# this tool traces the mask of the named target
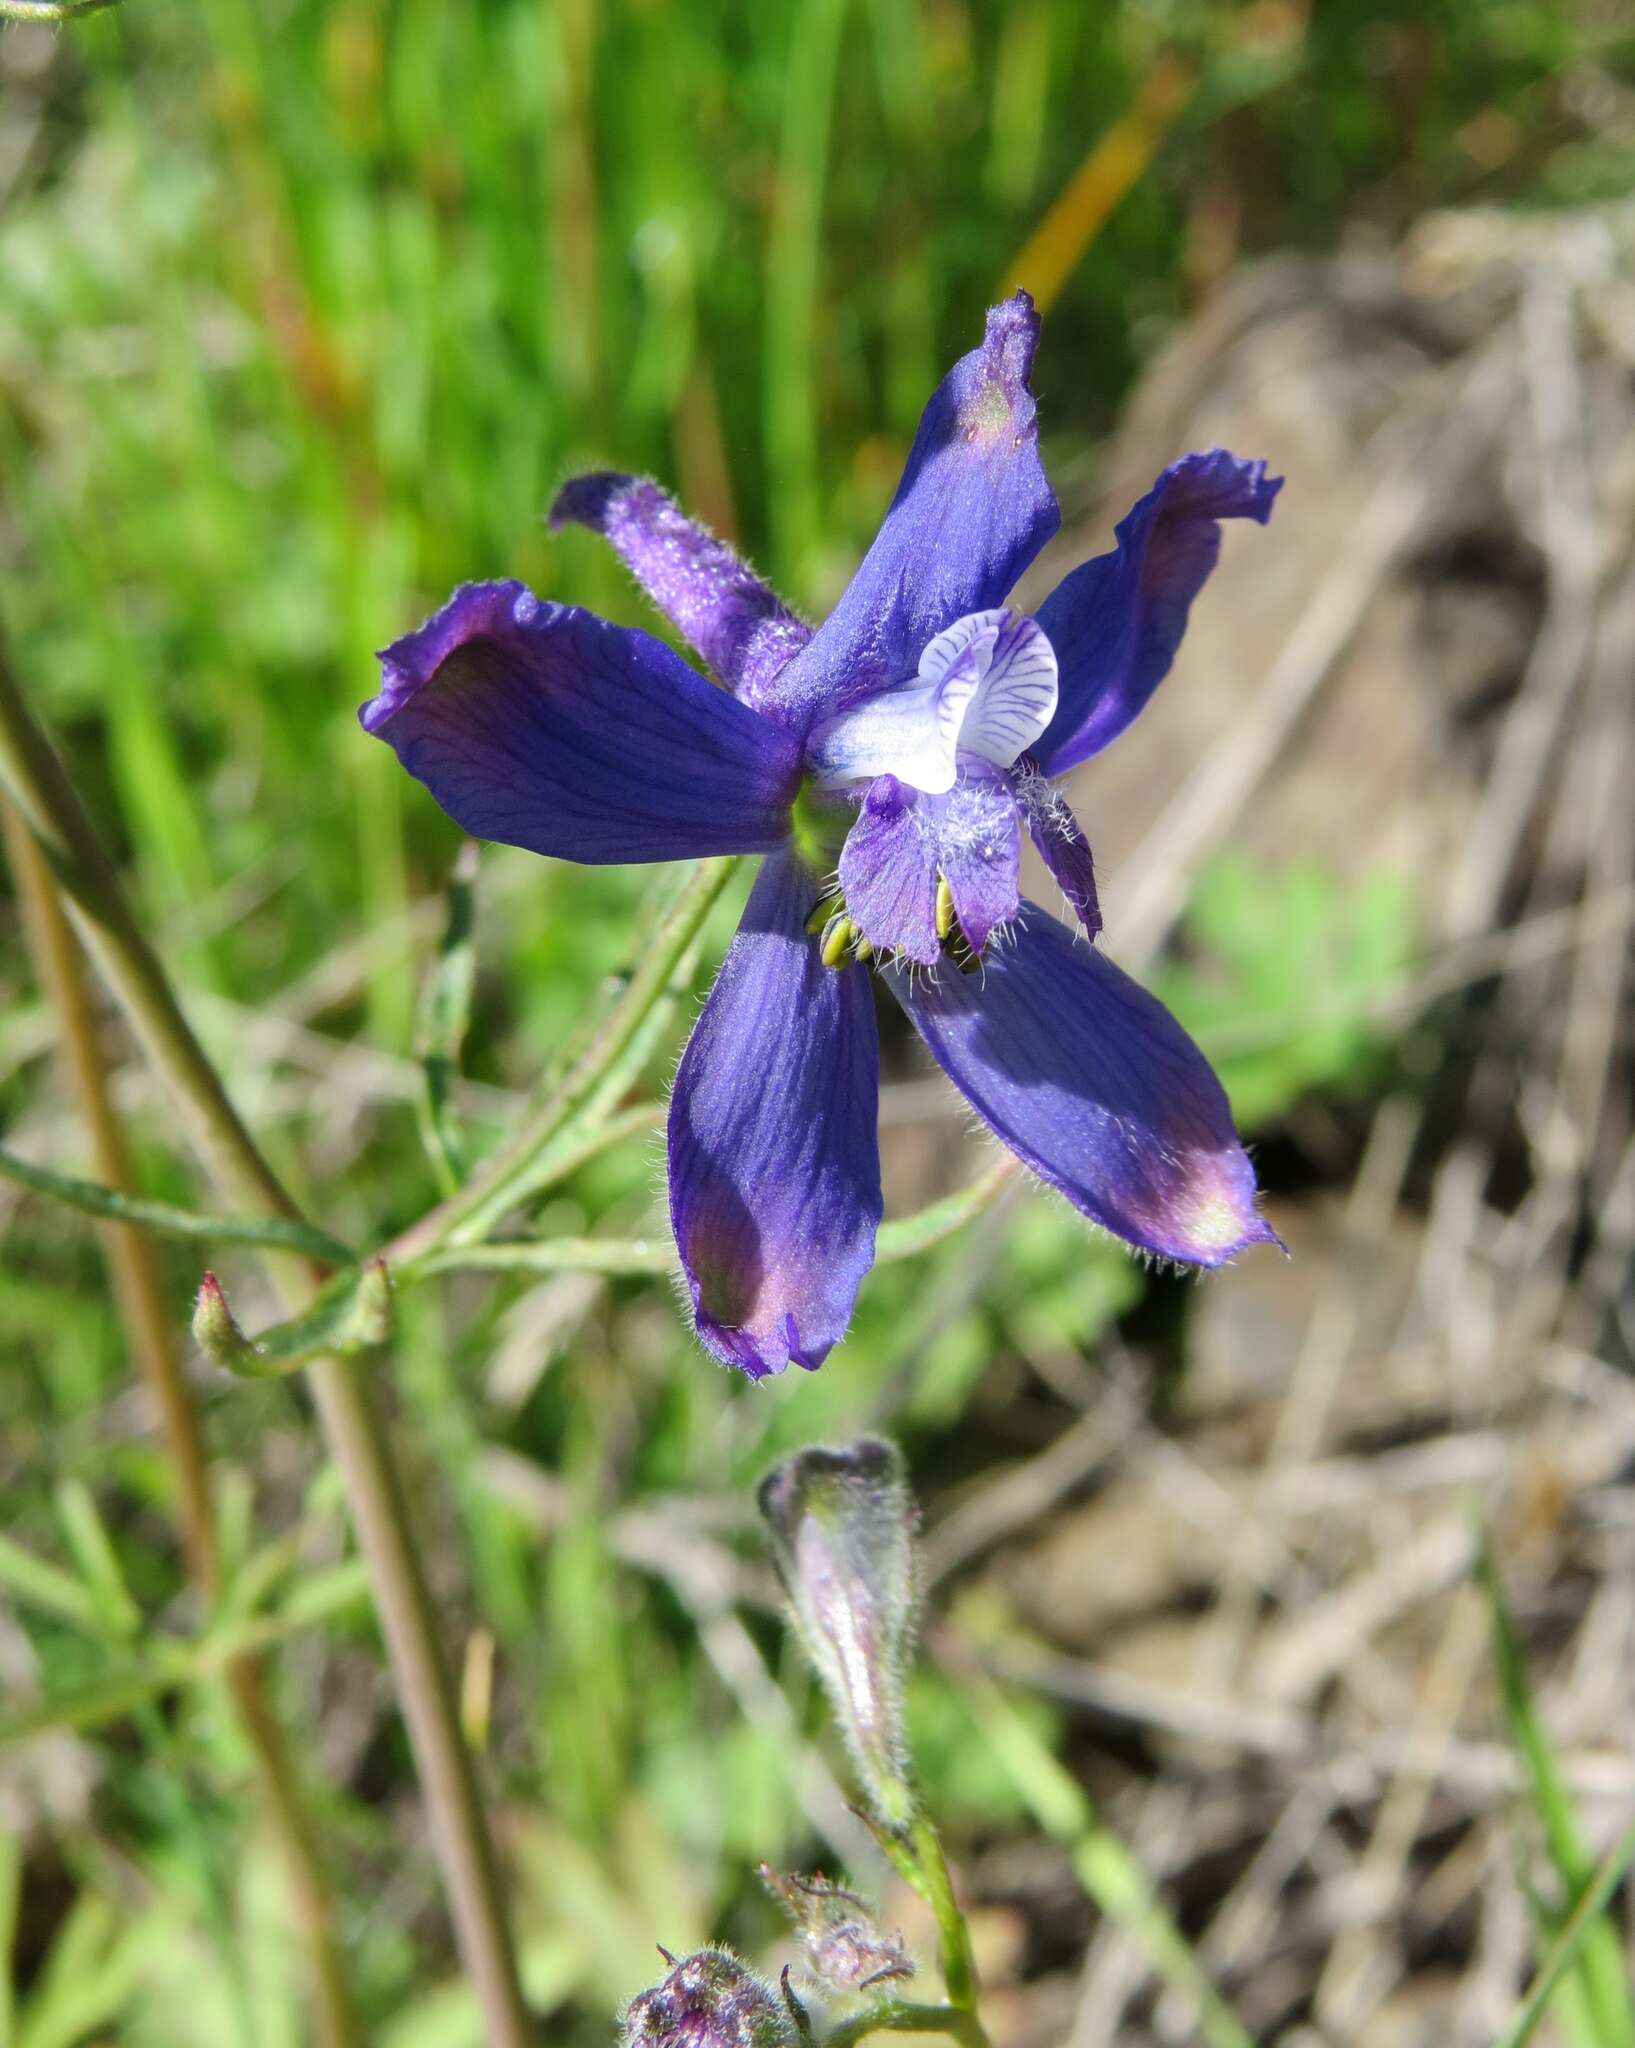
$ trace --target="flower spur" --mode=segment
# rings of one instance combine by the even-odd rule
[[[502,582],[470,585],[382,655],[382,687],[359,716],[468,833],[584,864],[651,862],[755,851],[766,855],[735,938],[677,1069],[668,1128],[670,1214],[701,1341],[752,1378],[820,1364],[847,1327],[881,1216],[872,963],[947,1075],[998,1138],[1097,1225],[1156,1257],[1211,1268],[1272,1235],[1218,1079],[1174,1019],[1094,944],[1101,924],[1088,841],[1053,782],[1104,748],[1136,717],[1171,664],[1192,600],[1216,564],[1222,518],[1268,519],[1281,481],[1220,449],[1176,461],[1116,529],[1116,548],[1072,571],[1031,618],[1005,602],[1060,520],[1039,459],[1030,375],[1039,321],[1021,292],[989,313],[983,343],[958,362],[929,401],[886,521],[833,613],[814,630],[650,481],[602,473],[568,483],[550,517],[600,532],[721,687],[655,638]],[[1019,895],[1024,828],[1065,896],[1081,935]]]

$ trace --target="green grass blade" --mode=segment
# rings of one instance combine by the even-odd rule
[[[964,1664],[958,1672],[960,1695],[1039,1826],[1068,1849],[1076,1876],[1087,1896],[1141,1945],[1155,1971],[1196,2013],[1200,2039],[1210,2048],[1252,2048],[1252,2037],[1216,1990],[1180,1929],[1155,1897],[1146,1876],[1125,1844],[1099,1820],[1081,1787],[985,1674]]]
[[[1525,1768],[1535,1812],[1564,1897],[1570,1902],[1587,1896],[1596,1876],[1555,1750],[1536,1705],[1527,1672],[1525,1650],[1504,1597],[1488,1532],[1477,1526],[1477,1574],[1487,1602],[1495,1669],[1508,1730]],[[1583,2038],[1595,2048],[1631,2048],[1635,2041],[1635,2006],[1617,1929],[1610,1917],[1591,1918],[1578,1937],[1570,1978],[1565,1968],[1557,1975],[1564,1982],[1577,1982],[1583,2017]]]
[[[1498,2037],[1494,2048],[1526,2048],[1566,1975],[1578,1961],[1586,1938],[1597,1926],[1606,1927],[1605,1912],[1611,1897],[1635,1858],[1635,1824],[1612,1845],[1567,1919],[1524,1998],[1503,2033]]]
[[[835,87],[846,0],[802,0],[795,10],[788,55],[777,193],[767,262],[765,378],[765,438],[777,563],[800,591],[809,575],[821,525],[818,413],[818,296],[824,200]]]

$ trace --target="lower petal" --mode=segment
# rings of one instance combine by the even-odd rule
[[[1097,1224],[1142,1250],[1180,1262],[1213,1268],[1275,1235],[1256,1211],[1254,1171],[1234,1131],[1226,1096],[1208,1063],[1166,1009],[1096,950],[1077,942],[1062,925],[1032,904],[1025,904],[1014,945],[996,954],[978,976],[944,970],[931,982],[888,969],[892,989],[942,1068],[992,1130],[1034,1171]]]
[[[1013,920],[1019,906],[1020,826],[1009,778],[986,762],[967,758],[962,762],[959,782],[945,798],[936,800],[938,853],[941,872],[947,881],[957,924],[971,950],[981,955],[995,929]]]
[[[883,775],[871,787],[840,855],[839,878],[847,913],[877,951],[896,951],[924,967],[937,963],[949,928],[938,924],[939,879],[947,882],[954,918],[970,949],[980,954],[994,930],[1014,917],[1019,901],[1020,831],[1015,800],[1007,776],[979,758],[962,758],[957,783],[946,794],[930,795]]]
[[[794,857],[778,853],[764,863],[740,928],[678,1068],[669,1117],[669,1180],[672,1223],[702,1343],[717,1357],[755,1379],[782,1372],[791,1361],[814,1370],[846,1331],[859,1285],[873,1261],[875,1233],[882,1209],[877,1136],[878,1057],[872,994],[864,968],[825,969],[805,928],[818,892]]]
[[[871,785],[841,851],[838,873],[847,914],[877,951],[897,951],[921,965],[932,966],[941,955],[936,916],[938,866],[929,799],[891,775],[883,775]]]

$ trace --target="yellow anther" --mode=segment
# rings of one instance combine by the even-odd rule
[[[807,921],[805,929],[808,934],[816,936],[824,930],[832,919],[844,909],[843,899],[837,894],[832,894],[820,899]]]
[[[853,957],[860,963],[867,963],[874,958],[875,950],[871,942],[864,936],[859,933],[853,948]]]
[[[946,876],[939,873],[938,877],[935,910],[935,928],[939,941],[946,941],[953,931],[955,920],[955,910],[953,892]]]
[[[832,918],[823,933],[821,943],[821,957],[825,967],[838,968],[843,965],[856,931],[850,919],[841,915]]]

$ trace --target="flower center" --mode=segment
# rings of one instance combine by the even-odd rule
[[[921,654],[916,677],[873,693],[819,726],[812,735],[808,761],[819,787],[840,791],[887,774],[926,794],[943,794],[954,786],[961,754],[1007,769],[1046,731],[1057,706],[1057,663],[1047,637],[1033,619],[1002,609],[968,614],[930,642]]]

